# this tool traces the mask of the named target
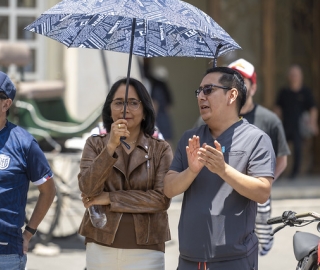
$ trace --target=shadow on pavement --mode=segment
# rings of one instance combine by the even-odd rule
[[[38,245],[39,247],[39,244],[46,247],[56,247],[58,248],[65,253],[66,252],[70,251],[74,252],[75,250],[84,251],[85,249],[84,238],[78,234],[74,234],[66,237],[53,237],[49,243],[45,243],[41,240],[40,236],[36,237],[33,238],[31,243],[30,244],[29,251],[33,251],[36,247]]]

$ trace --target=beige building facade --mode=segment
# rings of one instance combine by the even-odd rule
[[[236,59],[241,57],[246,59],[255,65],[258,76],[259,90],[255,98],[263,105],[272,109],[279,87],[285,83],[286,68],[293,63],[298,63],[303,67],[306,84],[311,87],[318,104],[320,104],[320,56],[319,52],[320,44],[320,1],[314,0],[307,1],[299,0],[241,0],[187,0],[191,4],[210,14],[235,40],[243,49],[229,53],[218,60],[218,65],[226,65]],[[128,55],[124,54],[85,49],[68,49],[63,45],[48,38],[23,31],[23,27],[30,23],[43,12],[60,1],[54,0],[0,0],[0,40],[8,40],[14,42],[25,42],[29,45],[33,55],[32,62],[26,69],[26,80],[62,80],[65,84],[65,102],[69,112],[72,116],[80,120],[86,119],[99,105],[103,103],[110,85],[118,78],[126,76],[127,72]],[[151,66],[164,66],[169,72],[168,80],[173,96],[174,104],[170,112],[174,125],[174,146],[184,130],[192,127],[199,115],[194,91],[198,86],[206,69],[212,65],[211,59],[189,58],[151,58]],[[320,144],[315,137],[312,141],[311,155],[314,162],[319,162]],[[139,63],[143,59],[134,57],[131,76],[142,79]],[[106,77],[102,55],[107,62],[108,80]],[[13,66],[9,73],[16,73]]]

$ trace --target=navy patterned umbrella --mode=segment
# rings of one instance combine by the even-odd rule
[[[25,29],[54,39],[69,47],[77,47],[98,49],[129,53],[129,61],[127,79],[130,75],[132,54],[144,57],[175,57],[179,56],[213,58],[215,65],[217,57],[240,47],[214,20],[202,11],[188,3],[178,0],[63,0],[45,12]]]

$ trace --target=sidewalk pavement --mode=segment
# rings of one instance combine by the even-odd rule
[[[292,179],[281,177],[275,181],[272,188],[271,197],[273,200],[290,199],[303,199],[320,198],[320,175],[303,176]]]

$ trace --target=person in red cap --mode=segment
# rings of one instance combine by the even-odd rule
[[[244,82],[247,88],[247,98],[245,103],[240,112],[240,115],[246,119],[251,124],[255,125],[270,136],[276,156],[276,168],[274,181],[278,178],[285,169],[287,165],[287,156],[290,152],[286,139],[284,129],[281,121],[276,114],[261,105],[254,103],[253,98],[257,90],[257,77],[254,66],[246,60],[241,58],[231,63],[228,67],[239,72],[244,79]],[[273,245],[273,238],[270,234],[272,230],[272,226],[266,223],[271,216],[271,209],[270,198],[265,204],[258,204],[258,209],[256,221],[256,233],[259,239],[259,255],[266,255]],[[195,125],[198,126],[204,124],[201,115]]]
[[[287,165],[287,156],[290,152],[286,139],[284,129],[281,121],[276,114],[261,105],[254,103],[253,98],[257,90],[257,76],[253,65],[244,59],[238,59],[230,64],[229,67],[239,72],[244,77],[244,81],[247,88],[247,99],[245,104],[242,108],[240,113],[250,123],[261,129],[269,135],[271,139],[276,156],[276,168],[274,181],[278,178],[285,169]],[[265,204],[258,204],[258,209],[256,221],[256,233],[259,239],[259,249],[260,255],[266,255],[271,248],[273,243],[273,237],[269,235],[273,228],[266,223],[271,214],[271,209],[270,198]]]

